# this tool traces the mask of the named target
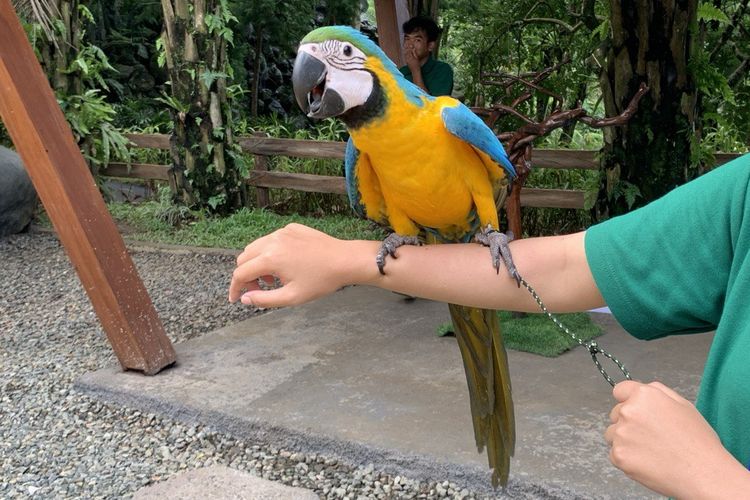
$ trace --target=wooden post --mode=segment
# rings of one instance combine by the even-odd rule
[[[379,45],[383,50],[399,67],[405,64],[402,48],[402,26],[409,18],[409,13],[407,0],[375,0],[376,19],[378,30]]]
[[[176,361],[176,355],[137,272],[60,109],[9,0],[0,0],[0,115],[24,163],[33,183],[90,299],[117,357],[124,369],[139,370],[151,375]]]
[[[258,187],[256,186],[256,192],[257,206],[260,208],[267,208],[270,204],[270,194],[268,188]],[[253,154],[254,164],[254,170],[263,172],[269,170],[269,160],[267,156],[259,154]],[[255,132],[252,136],[267,138],[268,134],[261,132]]]

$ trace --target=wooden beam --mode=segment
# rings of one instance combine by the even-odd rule
[[[256,185],[256,203],[259,208],[266,208],[270,206],[270,193],[266,188]],[[260,154],[254,154],[253,156],[255,172],[267,172],[269,169],[269,161],[268,156]],[[253,135],[259,139],[267,137],[267,134],[261,132],[257,132]]]
[[[296,173],[268,171],[259,171],[255,170],[250,172],[246,180],[247,184],[258,187],[273,188],[284,188],[308,192],[346,194],[345,181],[344,177]]]
[[[126,138],[136,147],[140,148],[170,150],[170,136],[166,134],[125,134]]]
[[[408,5],[406,0],[375,0],[376,21],[378,30],[379,45],[383,50],[399,67],[405,65],[405,60],[403,56],[402,43],[403,36],[402,29],[403,23],[407,21],[409,17]]]
[[[295,189],[299,191],[340,194],[346,194],[345,181],[343,177],[283,172],[263,171],[251,171],[246,181],[250,185],[258,187]],[[521,205],[526,207],[547,208],[560,208],[583,209],[584,205],[584,192],[579,190],[542,189],[538,188],[523,188],[521,192]]]
[[[152,375],[175,361],[175,353],[142,282],[84,160],[9,0],[0,0],[0,115],[42,201],[64,247],[78,274],[121,365],[126,369],[139,370]]]
[[[107,167],[100,170],[101,175],[112,177],[133,178],[169,181],[169,166],[156,164],[141,164],[135,163],[131,164],[115,162],[107,164]]]
[[[547,208],[559,208],[580,209],[584,209],[584,191],[576,190],[545,189],[537,188],[528,188],[524,187],[521,191],[520,203],[522,207]]]
[[[345,143],[341,141],[324,141],[268,138],[242,137],[237,139],[238,145],[246,152],[257,155],[302,157],[307,158],[338,159],[343,160],[345,153]]]

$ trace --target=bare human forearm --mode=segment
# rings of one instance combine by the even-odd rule
[[[229,299],[263,307],[273,307],[303,303],[328,294],[347,284],[365,284],[441,301],[488,308],[524,311],[537,311],[538,307],[527,291],[518,287],[502,265],[498,275],[492,267],[489,249],[476,244],[440,245],[398,248],[396,259],[388,258],[383,276],[378,271],[374,258],[381,243],[373,241],[349,241],[339,240],[304,226],[294,224],[251,243],[238,258],[238,266],[233,275]],[[603,305],[603,300],[596,286],[586,261],[583,243],[583,232],[572,235],[519,240],[510,244],[518,271],[540,294],[551,310],[560,312],[585,310]],[[274,291],[261,291],[255,281],[265,275],[276,275],[284,286]]]
[[[422,76],[421,71],[420,69],[416,69],[418,70],[412,72],[412,77],[413,83],[419,87],[426,92],[429,93],[429,91],[427,88]]]

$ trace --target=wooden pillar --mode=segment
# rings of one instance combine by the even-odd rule
[[[174,350],[164,330],[151,301],[77,145],[9,0],[0,0],[0,116],[23,161],[40,198],[76,271],[123,369],[139,370],[152,375],[177,360]]]
[[[267,188],[256,186],[256,201],[258,208],[268,208],[270,205],[270,193]],[[269,170],[269,158],[265,155],[253,154],[254,164],[254,170],[260,172],[264,172]],[[262,132],[256,132],[252,134],[254,137],[267,138],[269,134]]]
[[[378,31],[379,42],[380,46],[384,51],[399,67],[405,65],[405,60],[403,56],[402,45],[403,38],[402,29],[402,25],[410,18],[407,2],[407,0],[375,0],[376,20]]]

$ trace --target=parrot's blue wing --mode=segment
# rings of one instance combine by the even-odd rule
[[[360,217],[365,217],[365,208],[361,201],[361,196],[359,190],[359,185],[357,173],[357,164],[360,154],[350,137],[347,143],[345,153],[345,171],[346,189],[350,204],[355,213]]]
[[[449,132],[486,154],[505,169],[512,179],[516,176],[515,170],[508,157],[500,141],[486,124],[468,108],[459,102],[456,106],[443,108],[441,115],[444,125]]]

